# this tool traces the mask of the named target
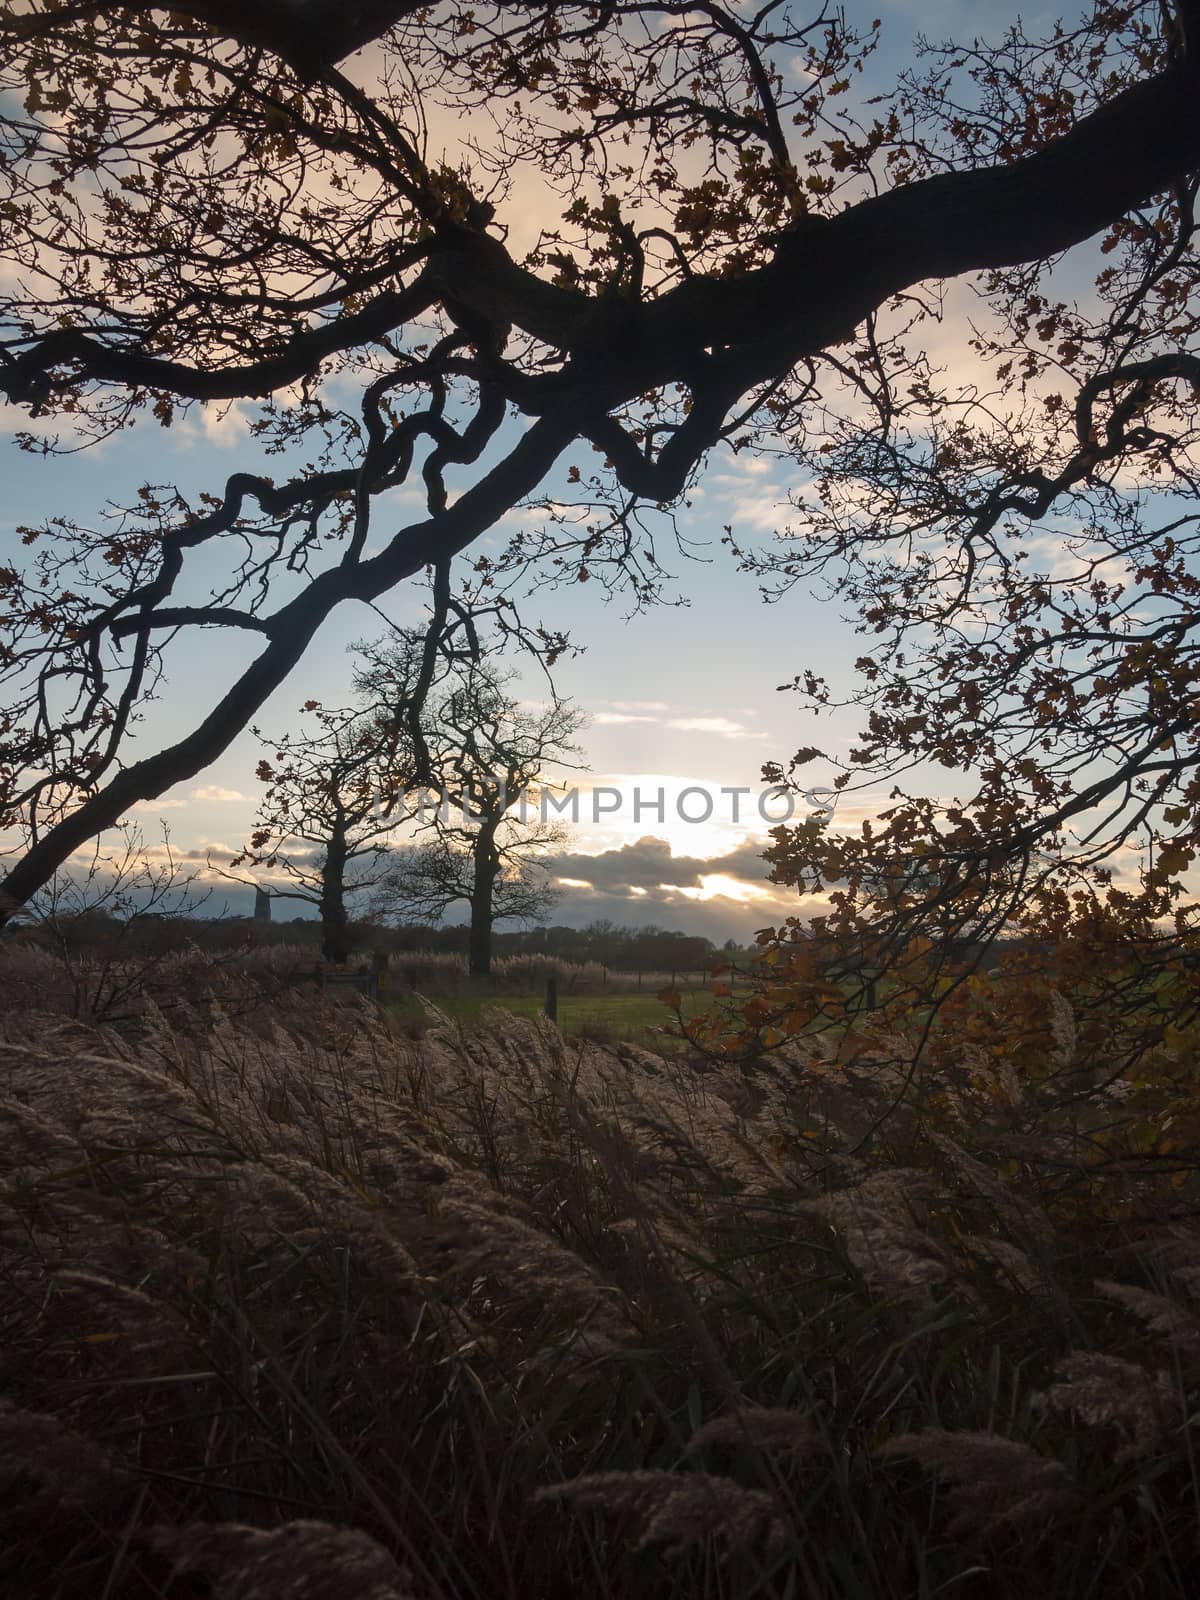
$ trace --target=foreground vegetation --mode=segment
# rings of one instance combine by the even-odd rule
[[[73,1017],[75,990],[9,952],[0,1061],[3,1395],[0,1405],[0,1588],[72,1596],[526,1597],[983,1596],[1187,1595],[1196,1591],[1199,1483],[1190,1424],[1200,1383],[1200,1235],[1195,1144],[1155,1127],[1181,1118],[1194,1080],[1191,1037],[1179,1034],[1133,1075],[1105,1075],[1062,994],[1047,994],[1037,1040],[981,1036],[986,993],[913,1077],[909,1042],[875,1029],[795,1038],[759,1060],[727,1063],[580,1040],[498,1009],[465,1026],[435,1010],[418,1038],[360,1001],[293,991],[283,1009],[245,974],[157,971],[160,1005],[142,991],[118,1026]]]

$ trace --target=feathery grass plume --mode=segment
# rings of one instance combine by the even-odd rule
[[[989,1263],[1023,1293],[1032,1296],[1046,1295],[1051,1291],[1045,1274],[1025,1251],[1010,1241],[998,1236],[971,1234],[962,1234],[957,1237],[958,1245],[971,1256]]]
[[[936,1178],[918,1169],[897,1168],[873,1173],[855,1187],[832,1192],[816,1200],[797,1202],[796,1210],[825,1219],[841,1237],[847,1256],[871,1289],[926,1312],[933,1304],[932,1290],[952,1278],[952,1263],[940,1244],[914,1222],[914,1205],[937,1190]]]
[[[288,1253],[330,1242],[345,1242],[358,1266],[366,1268],[398,1298],[396,1307],[405,1306],[424,1275],[389,1213],[371,1203],[369,1197],[304,1160],[284,1157],[272,1167],[260,1162],[246,1162],[231,1173],[220,1197],[224,1217],[252,1247],[263,1248],[285,1240]]]
[[[115,1053],[106,1055],[36,1050],[0,1043],[0,1082],[14,1098],[24,1099],[44,1115],[55,1119],[80,1145],[107,1147],[111,1155],[124,1154],[125,1163],[136,1164],[138,1149],[162,1141],[179,1141],[209,1131],[210,1123],[201,1104],[184,1086]]]
[[[438,1195],[437,1214],[430,1224],[430,1238],[435,1239],[441,1260],[430,1264],[469,1291],[533,1310],[539,1322],[566,1320],[575,1326],[586,1325],[594,1336],[603,1335],[617,1345],[626,1345],[638,1336],[624,1308],[618,1290],[576,1254],[524,1216],[479,1176],[461,1171],[448,1180]]]
[[[915,1202],[926,1200],[939,1192],[940,1186],[935,1175],[923,1169],[897,1166],[872,1171],[853,1187],[832,1192],[815,1201],[806,1203],[804,1209],[817,1210],[832,1217],[851,1216],[863,1211],[885,1215],[911,1214]]]
[[[7,1495],[20,1480],[33,1486],[35,1495],[58,1504],[96,1508],[122,1496],[131,1481],[98,1444],[76,1432],[52,1415],[21,1409],[0,1396],[0,1480]]]
[[[568,1072],[561,1035],[550,1026],[498,1012],[488,1012],[483,1026],[453,1034],[439,1027],[421,1041],[422,1108],[435,1119],[460,1159],[481,1167],[492,1181],[504,1187],[521,1186],[525,1175],[562,1161],[556,1114]]]
[[[698,1207],[695,1191],[682,1189],[659,1160],[653,1159],[622,1125],[620,1108],[588,1106],[572,1095],[563,1108],[581,1148],[592,1156],[596,1185],[602,1185],[608,1212],[597,1244],[606,1261],[611,1261],[611,1245],[619,1239],[625,1250],[612,1267],[627,1295],[638,1304],[676,1302],[678,1288],[682,1283],[690,1296],[727,1295],[731,1279],[730,1264],[714,1262],[713,1233],[715,1195]],[[593,1201],[593,1215],[603,1215]]]
[[[1173,1348],[1191,1357],[1200,1354],[1200,1318],[1169,1297],[1141,1287],[1097,1279],[1094,1286],[1100,1294],[1123,1305]]]
[[[1172,1271],[1172,1278],[1183,1286],[1188,1295],[1193,1298],[1200,1298],[1200,1265],[1189,1265],[1178,1267]]]
[[[1126,1247],[1126,1253],[1136,1258],[1148,1276],[1157,1281],[1167,1278],[1182,1285],[1189,1299],[1200,1298],[1200,1226],[1177,1222],[1151,1231]]]
[[[947,1161],[956,1174],[969,1185],[975,1196],[989,1201],[997,1219],[1035,1240],[1047,1241],[1053,1236],[1053,1224],[1044,1209],[1023,1195],[1015,1192],[1008,1184],[983,1162],[968,1153],[960,1144],[935,1130],[925,1129],[925,1136]]]
[[[953,1484],[946,1497],[954,1515],[948,1530],[954,1534],[976,1533],[984,1536],[1017,1526],[1030,1533],[1037,1524],[1079,1505],[1079,1494],[1062,1462],[1041,1456],[1028,1444],[996,1434],[930,1428],[893,1437],[874,1451],[879,1458],[910,1458]]]
[[[642,1550],[661,1544],[667,1554],[676,1554],[715,1537],[731,1549],[760,1545],[771,1554],[786,1544],[790,1532],[775,1496],[765,1490],[745,1488],[729,1478],[701,1472],[678,1473],[655,1470],[592,1473],[535,1491],[534,1502],[566,1501],[576,1507],[637,1520],[641,1528],[635,1549]]]
[[[188,1298],[188,1283],[205,1275],[207,1260],[178,1235],[178,1225],[162,1220],[195,1179],[189,1170],[180,1189],[154,1165],[149,1151],[142,1157],[143,1181],[136,1187],[112,1183],[112,1163],[92,1160],[94,1153],[72,1141],[69,1155],[59,1150],[14,1168],[0,1187],[0,1240],[6,1269],[2,1280],[12,1297],[12,1312],[23,1331],[37,1329],[44,1353],[95,1339],[120,1342],[123,1353],[169,1361],[192,1349],[189,1331],[177,1308]],[[140,1213],[154,1220],[155,1226],[129,1220]],[[18,1160],[30,1153],[17,1149]]]
[[[314,1520],[296,1520],[269,1531],[233,1523],[194,1524],[181,1528],[155,1528],[151,1535],[151,1544],[172,1563],[175,1575],[198,1573],[211,1577],[213,1600],[341,1600],[414,1600],[404,1571],[384,1548],[363,1532]]]
[[[698,1183],[718,1194],[718,1184],[731,1192],[743,1186],[751,1168],[727,1140],[735,1119],[728,1105],[712,1097],[714,1110],[705,1127],[696,1103],[700,1092],[694,1076],[674,1063],[624,1045],[613,1051],[585,1041],[565,1043],[558,1031],[525,1018],[489,1016],[489,1033],[465,1032],[453,1044],[454,1061],[439,1060],[426,1075],[442,1092],[434,1114],[462,1160],[479,1164],[500,1187],[533,1189],[546,1199],[537,1207],[551,1227],[578,1249],[581,1234],[591,1235],[595,1255],[608,1255],[600,1239],[611,1213],[629,1209],[616,1201],[616,1185],[634,1182],[646,1191],[648,1202],[638,1212],[676,1212],[675,1192],[696,1195]],[[433,1041],[437,1051],[450,1053],[452,1042],[440,1036]],[[742,1170],[731,1173],[731,1155]]]
[[[1186,1413],[1185,1396],[1166,1373],[1152,1373],[1137,1363],[1095,1351],[1075,1351],[1060,1359],[1055,1366],[1055,1381],[1048,1390],[1032,1398],[1037,1409],[1072,1414],[1090,1427],[1111,1428],[1126,1439],[1114,1455],[1117,1462],[1138,1460],[1158,1453],[1168,1446],[1170,1434],[1184,1424]]]
[[[126,1361],[132,1360],[145,1376],[150,1367],[171,1367],[194,1356],[196,1342],[184,1316],[177,1308],[136,1286],[77,1267],[55,1271],[46,1287],[50,1291],[44,1319],[47,1330],[53,1330],[61,1342],[69,1344],[75,1339],[113,1345]]]
[[[1055,1066],[1064,1069],[1071,1066],[1075,1058],[1078,1039],[1076,1017],[1069,1000],[1057,989],[1051,989],[1047,996],[1048,1009],[1047,1020],[1052,1045]]]
[[[760,1450],[769,1454],[796,1459],[810,1460],[828,1455],[827,1442],[814,1418],[808,1413],[782,1407],[746,1406],[711,1419],[695,1430],[685,1446],[686,1454],[696,1454],[711,1444]]]
[[[14,1183],[21,1168],[16,1157],[31,1163],[48,1164],[70,1164],[79,1160],[80,1146],[55,1117],[9,1096],[1,1096],[0,1101],[0,1129],[5,1133],[1,1143],[6,1151],[5,1159],[14,1161],[14,1169],[11,1174]],[[37,1169],[31,1166],[26,1176],[31,1180]]]
[[[526,994],[543,992],[548,978],[557,977],[562,992],[571,993],[603,992],[607,988],[633,987],[636,980],[633,974],[610,973],[606,966],[596,961],[574,963],[561,958],[538,954],[515,954],[497,958],[493,963],[493,980],[503,991]]]
[[[707,1290],[719,1292],[728,1285],[728,1277],[715,1271],[706,1257],[706,1245],[703,1235],[703,1219],[686,1217],[683,1213],[666,1209],[657,1198],[635,1215],[627,1215],[609,1224],[605,1231],[608,1237],[624,1240],[632,1262],[636,1262],[642,1281],[656,1275],[657,1255],[645,1236],[649,1229],[657,1245],[669,1257],[672,1268],[693,1292]]]
[[[620,1107],[622,1121],[647,1164],[659,1169],[661,1182],[693,1188],[697,1183],[711,1184],[717,1192],[753,1194],[788,1185],[788,1180],[766,1164],[745,1133],[746,1122],[724,1076],[716,1073],[698,1076],[686,1067],[666,1063],[653,1078],[628,1073],[614,1083],[612,1098]]]
[[[978,1042],[965,1040],[954,1045],[954,1060],[959,1071],[966,1074],[973,1087],[981,1089],[997,1104],[1009,1110],[1019,1108],[1025,1100],[1025,1086],[1011,1061],[1004,1055],[997,1056]],[[951,1091],[960,1124],[970,1122],[971,1114],[968,1102]]]

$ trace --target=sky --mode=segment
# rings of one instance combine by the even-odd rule
[[[830,603],[795,591],[777,604],[763,604],[753,578],[739,572],[719,537],[726,522],[764,536],[787,516],[786,481],[764,463],[733,457],[714,464],[700,485],[685,528],[694,552],[669,564],[686,605],[663,604],[633,617],[619,595],[606,604],[598,585],[575,585],[534,597],[523,609],[569,631],[582,650],[554,667],[555,688],[587,714],[589,723],[578,737],[584,769],[549,774],[578,790],[578,816],[561,863],[561,896],[551,920],[581,927],[599,917],[634,926],[655,923],[723,939],[742,938],[803,909],[793,892],[768,883],[760,856],[770,825],[788,814],[789,802],[770,793],[760,774],[764,761],[786,759],[803,744],[843,749],[853,728],[803,716],[795,697],[778,688],[808,666],[848,683],[862,644]],[[16,546],[15,529],[56,515],[92,521],[105,501],[132,499],[153,451],[153,482],[215,488],[231,472],[260,464],[254,448],[234,428],[209,425],[197,414],[166,432],[144,423],[95,448],[51,460],[9,449],[1,539]],[[197,779],[136,807],[131,815],[152,845],[166,823],[175,852],[192,864],[229,860],[250,835],[263,787],[254,774],[263,750],[248,732]],[[380,619],[365,607],[349,607],[330,620],[307,658],[256,719],[273,736],[300,724],[299,708],[311,697],[336,705],[348,689],[354,640],[380,635]],[[213,631],[178,650],[159,702],[150,708],[133,753],[181,735],[239,664],[242,641]],[[402,623],[420,620],[425,596],[415,591],[391,597],[387,614]],[[513,690],[533,703],[546,693],[539,672],[525,668]],[[248,897],[221,883],[208,905],[241,912]],[[831,782],[833,768],[817,762],[805,772],[813,786]],[[811,808],[794,800],[797,817]]]
[[[816,720],[778,688],[809,667],[846,690],[863,646],[832,599],[796,588],[775,605],[762,602],[754,578],[739,572],[719,536],[728,523],[741,540],[768,541],[789,518],[787,467],[727,451],[714,456],[679,521],[693,554],[663,557],[686,604],[665,605],[631,618],[620,595],[606,603],[598,583],[536,596],[523,610],[569,632],[583,652],[557,664],[555,686],[591,718],[580,738],[587,770],[569,775],[580,791],[580,819],[565,850],[548,865],[562,892],[552,920],[581,926],[600,917],[624,924],[656,923],[723,938],[748,938],[756,929],[811,910],[791,890],[768,883],[760,853],[781,807],[759,806],[764,761],[785,761],[802,745],[843,753],[857,729],[853,716]],[[218,488],[234,470],[281,471],[264,457],[240,412],[197,407],[167,432],[145,421],[98,447],[53,458],[24,454],[1,438],[5,491],[0,508],[0,543],[17,549],[16,527],[60,515],[92,523],[106,501],[131,502],[141,481],[176,482],[185,493]],[[262,787],[254,775],[261,748],[247,732],[201,777],[137,808],[133,817],[152,844],[165,823],[176,851],[195,866],[233,856],[251,832]],[[161,701],[151,708],[132,754],[140,754],[183,733],[236,672],[248,640],[212,632],[194,637],[175,655]],[[303,664],[257,719],[272,736],[297,725],[299,708],[309,698],[337,704],[348,686],[352,642],[380,634],[379,619],[361,606],[335,614]],[[906,58],[914,34],[969,33],[996,12],[978,3],[900,6],[879,0],[870,8],[849,8],[852,21],[884,17],[884,44],[871,69],[883,83]],[[424,596],[411,590],[389,598],[387,614],[401,624],[421,620]],[[839,807],[837,825],[851,827],[873,802],[862,796]],[[374,512],[378,528],[407,519],[404,506],[383,501]],[[246,898],[220,885],[210,904],[244,911]],[[828,785],[835,769],[821,760],[804,769],[810,785]],[[0,433],[28,425],[28,416],[0,406]],[[525,672],[516,690],[534,701],[545,691],[536,674]],[[500,527],[471,552],[505,543],[512,529]],[[1031,24],[1042,8],[1025,9]]]

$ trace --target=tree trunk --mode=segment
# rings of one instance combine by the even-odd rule
[[[481,828],[475,844],[473,888],[470,901],[471,917],[469,949],[469,973],[471,977],[485,977],[490,976],[494,887],[500,864],[494,843],[495,829],[486,825]]]
[[[325,960],[338,965],[344,965],[349,958],[348,921],[344,903],[344,881],[347,853],[346,829],[342,822],[335,827],[328,843],[322,874],[320,909],[322,925],[322,953]]]

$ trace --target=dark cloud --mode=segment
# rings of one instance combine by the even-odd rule
[[[769,871],[761,855],[762,845],[751,843],[717,857],[673,856],[668,841],[648,834],[634,843],[596,854],[568,852],[538,858],[550,878],[565,877],[588,883],[594,891],[627,896],[633,890],[656,891],[702,887],[702,877],[718,873],[756,885],[765,885]],[[319,848],[288,849],[288,859],[309,870],[319,866],[322,853]],[[186,859],[204,860],[211,850],[216,865],[226,866],[228,858],[224,852],[210,848],[181,852]],[[264,883],[284,881],[281,873],[262,870],[257,874]]]
[[[787,890],[767,883],[768,868],[761,855],[762,844],[749,843],[717,857],[673,856],[667,840],[648,835],[631,844],[593,855],[571,852],[545,858],[544,866],[551,877],[574,879],[590,887],[562,886],[549,920],[560,925],[584,926],[601,918],[632,927],[654,924],[678,928],[722,942],[730,936],[747,941],[754,932],[796,909]],[[698,901],[682,891],[702,888],[702,878],[716,874],[770,890],[773,899],[742,902],[720,896]]]
[[[665,888],[700,888],[702,877],[717,873],[761,886],[768,876],[759,844],[748,844],[719,857],[673,856],[668,841],[647,835],[635,843],[597,854],[566,853],[544,858],[545,869],[551,876],[573,878],[589,883],[595,891],[620,894],[636,888],[655,892]]]
[[[791,891],[767,883],[767,866],[761,856],[762,844],[750,843],[716,857],[673,856],[668,841],[648,835],[631,844],[593,855],[570,852],[544,857],[544,867],[551,879],[566,877],[591,887],[562,886],[547,920],[557,925],[583,927],[602,918],[631,928],[656,924],[708,937],[718,944],[731,937],[749,941],[755,931],[800,908]],[[773,899],[741,902],[720,896],[698,901],[681,891],[702,888],[702,878],[714,874],[770,889]],[[228,899],[228,914],[249,914],[253,906],[253,892],[230,884],[215,886],[221,901]],[[280,900],[275,910],[280,918],[315,915],[302,901]],[[264,884],[284,887],[282,877],[262,872]],[[466,911],[456,907],[447,918],[448,923],[464,920]]]
[[[705,937],[720,945],[730,938],[747,943],[759,929],[782,922],[783,916],[795,908],[766,901],[743,903],[719,897],[696,901],[673,891],[648,892],[640,896],[629,893],[610,893],[596,890],[562,889],[547,919],[551,924],[580,928],[601,920],[632,928],[654,925]]]

